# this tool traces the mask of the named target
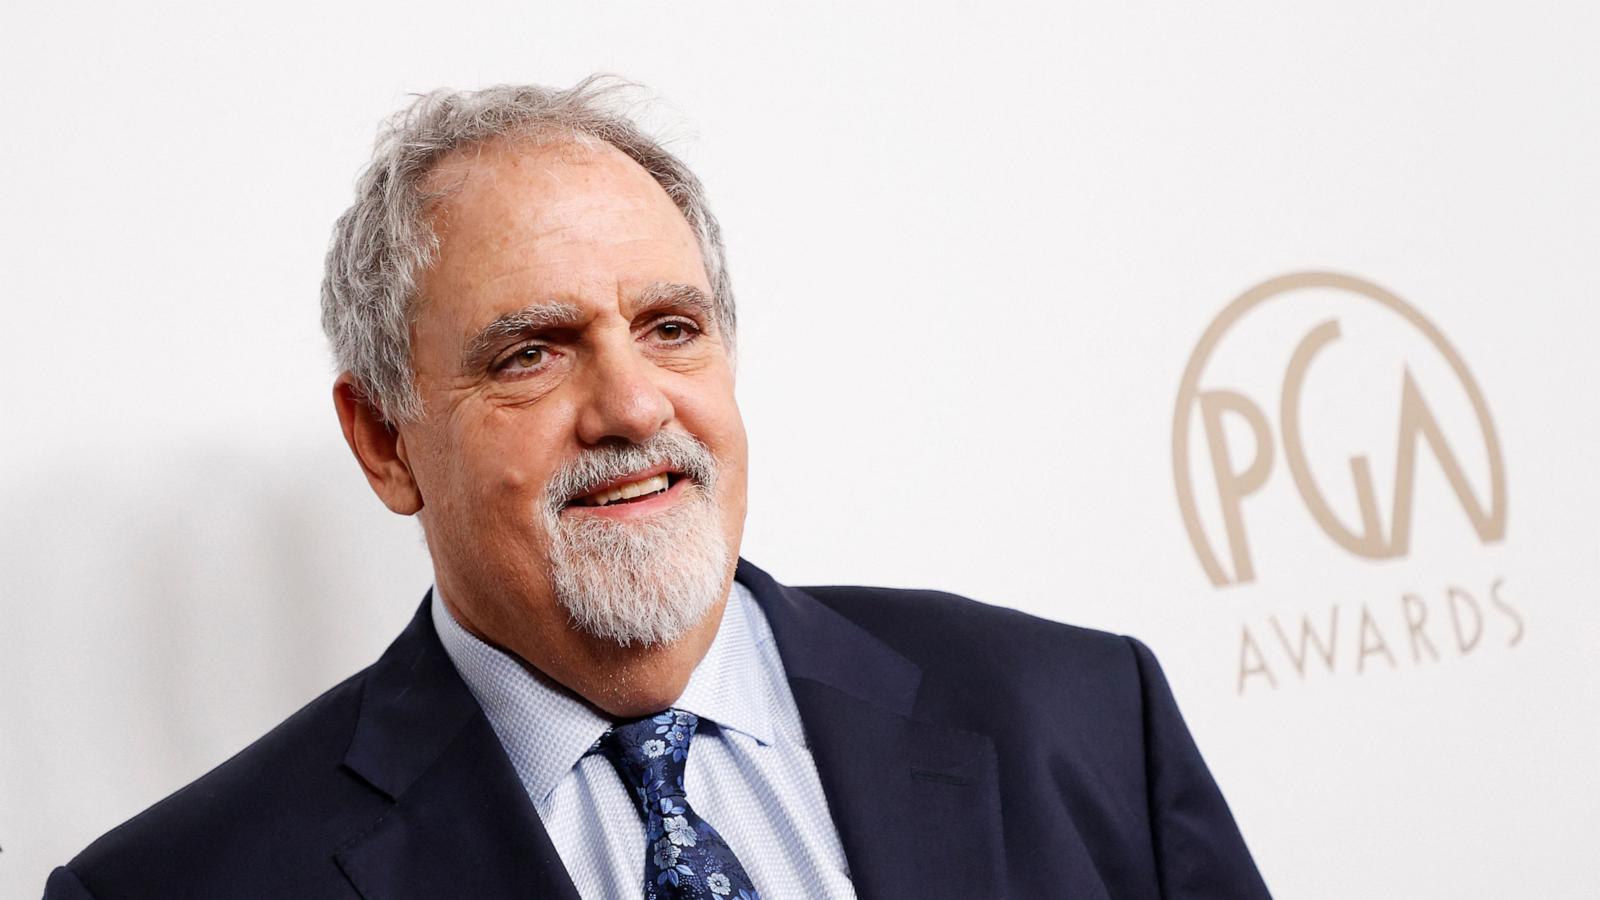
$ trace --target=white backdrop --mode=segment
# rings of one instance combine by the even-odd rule
[[[1060,620],[1139,635],[1155,648],[1270,885],[1281,898],[1597,898],[1600,810],[1600,613],[1598,289],[1600,285],[1600,21],[1591,3],[987,4],[981,14],[950,4],[425,4],[11,6],[0,29],[5,117],[0,193],[0,896],[37,896],[47,872],[105,830],[203,772],[377,654],[409,616],[430,578],[417,530],[373,500],[337,435],[315,302],[323,250],[381,118],[418,89],[515,81],[567,84],[596,69],[646,82],[670,103],[658,118],[705,180],[727,231],[742,320],[740,386],[753,457],[746,555],[785,581],[937,586]],[[1183,403],[1179,384],[1202,336],[1232,300],[1268,279],[1309,271],[1343,272],[1391,293],[1433,327],[1469,371],[1499,447],[1505,519],[1494,528],[1494,454],[1461,379],[1426,331],[1359,291],[1304,286],[1261,303],[1220,334]],[[1404,373],[1415,381],[1410,541],[1398,549],[1394,518]],[[1282,384],[1301,339],[1329,320],[1341,333],[1309,361],[1295,429],[1283,422]],[[1174,475],[1176,411],[1189,410],[1184,454],[1199,543],[1191,541]],[[1234,496],[1253,577],[1240,579],[1219,496]],[[1366,555],[1342,547],[1310,512],[1318,495]],[[1368,458],[1374,526],[1364,530],[1353,456]],[[1201,544],[1219,558],[1220,588],[1201,564]]]

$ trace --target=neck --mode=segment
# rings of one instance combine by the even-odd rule
[[[455,603],[453,589],[441,584],[440,598],[455,621],[475,637],[517,658],[522,664],[543,674],[612,718],[623,719],[637,718],[670,707],[682,695],[693,672],[708,651],[718,631],[732,585],[732,572],[723,585],[721,599],[708,610],[702,621],[671,643],[626,646],[576,630],[564,616],[479,616]]]

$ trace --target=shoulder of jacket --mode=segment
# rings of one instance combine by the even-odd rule
[[[130,873],[169,868],[154,859],[192,856],[189,865],[201,868],[200,858],[220,860],[254,852],[252,844],[266,850],[259,826],[291,816],[301,821],[316,821],[322,806],[329,811],[359,782],[339,772],[358,717],[363,688],[369,667],[329,689],[215,768],[100,837],[73,859],[69,869],[98,897],[117,897],[116,890],[102,891],[102,883],[124,883]],[[296,841],[290,837],[277,845],[281,848]],[[255,823],[246,837],[245,823]]]
[[[1055,672],[1100,673],[1121,677],[1135,672],[1134,640],[1109,632],[1063,623],[943,591],[851,586],[819,586],[799,589],[852,621],[921,666],[939,668],[953,664],[970,673],[974,668],[1047,675]]]
[[[922,673],[915,716],[994,737],[1000,750],[1019,759],[1046,760],[1069,745],[1080,758],[1105,759],[1111,770],[1141,755],[1144,674],[1139,656],[1143,648],[1132,638],[1062,623],[940,591],[845,587],[802,588],[917,666]]]

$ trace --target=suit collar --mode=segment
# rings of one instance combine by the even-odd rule
[[[1003,895],[1003,854],[997,758],[992,738],[917,716],[935,708],[920,667],[838,612],[799,589],[784,586],[742,559],[736,576],[760,602],[774,634],[860,900],[891,900],[902,897],[943,898]]]
[[[399,799],[422,772],[429,768],[468,722],[482,713],[443,649],[430,619],[431,592],[405,629],[368,672],[357,726],[344,760],[345,766],[392,799]]]
[[[879,641],[876,637],[799,589],[783,585],[749,562],[740,558],[735,579],[747,586],[760,604],[773,633],[789,680],[814,682],[897,715],[909,715],[915,704],[922,675],[920,668]]]
[[[578,900],[577,892],[493,730],[445,652],[430,621],[428,598],[409,625],[367,674],[360,715],[344,763],[346,768],[393,801],[393,805],[366,829],[352,836],[334,855],[341,870],[366,900],[399,900],[448,896],[554,898],[558,900]]]

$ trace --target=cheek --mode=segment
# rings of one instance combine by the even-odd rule
[[[747,443],[742,420],[736,417],[732,421],[725,436],[726,447],[721,451],[724,462],[724,467],[728,472],[732,483],[730,487],[735,488],[739,497],[743,498],[747,477]]]
[[[720,476],[719,492],[730,505],[730,512],[739,513],[743,511],[747,474],[747,440],[742,418],[731,396],[712,398],[702,397],[699,405],[694,407],[684,416],[686,428],[708,446],[719,462]]]
[[[730,396],[727,400],[718,421],[721,429],[721,440],[725,445],[723,452],[728,468],[737,472],[740,491],[742,495],[747,463],[747,439],[742,418],[737,406]]]
[[[513,418],[492,416],[458,432],[454,448],[457,496],[470,497],[483,518],[525,522],[533,503],[540,498],[553,468],[550,462],[556,455],[540,438],[539,434]]]
[[[675,405],[679,420],[685,429],[708,447],[717,459],[720,467],[731,479],[734,475],[742,485],[746,463],[747,444],[742,418],[731,400],[713,402],[698,397],[696,401]]]
[[[742,465],[745,442],[744,426],[735,397],[732,373],[723,364],[683,378],[669,394],[677,417],[686,429],[703,441],[715,452],[733,457]],[[736,460],[729,458],[727,462],[731,464]]]
[[[747,514],[747,458],[745,436],[741,421],[735,416],[730,430],[726,437],[729,445],[725,448],[714,448],[723,458],[718,487],[724,534],[734,554],[738,555]]]
[[[487,487],[490,496],[519,496],[532,490],[537,490],[541,482],[536,472],[532,471],[525,460],[513,453],[508,453],[497,456],[494,464],[484,473],[480,483]]]

